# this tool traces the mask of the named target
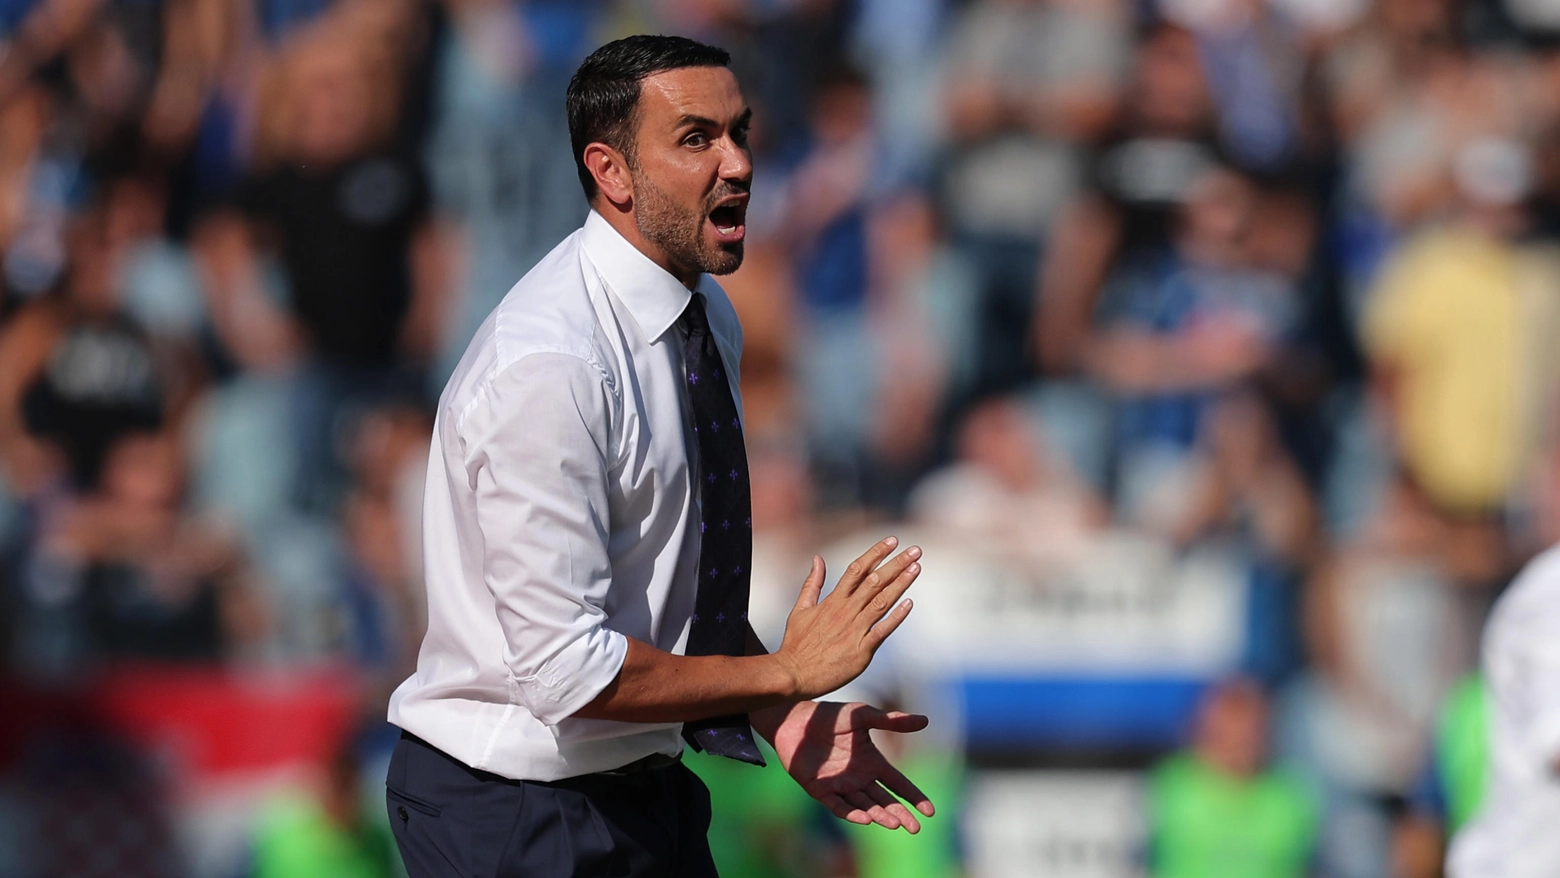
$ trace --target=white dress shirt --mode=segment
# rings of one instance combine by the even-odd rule
[[[1551,549],[1533,560],[1496,603],[1485,630],[1482,667],[1489,693],[1489,741],[1487,787],[1478,812],[1453,840],[1447,861],[1450,878],[1553,878],[1560,875],[1560,736],[1560,549]]]
[[[429,624],[414,674],[391,695],[389,720],[469,766],[515,779],[552,780],[616,768],[654,753],[677,754],[683,746],[679,723],[645,724],[570,718],[617,677],[631,636],[671,653],[683,653],[695,601],[700,540],[690,474],[692,459],[679,319],[692,293],[592,212],[582,228],[565,240],[514,286],[478,331],[440,398],[429,459],[423,525]],[[721,288],[705,274],[696,286],[707,298],[707,316],[734,389],[742,336],[736,314]]]

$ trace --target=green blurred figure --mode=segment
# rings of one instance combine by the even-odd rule
[[[768,765],[762,769],[728,760],[685,751],[684,762],[710,787],[713,815],[708,838],[721,878],[827,878],[833,876],[860,878],[955,878],[961,874],[955,815],[961,798],[962,774],[957,756],[908,750],[900,735],[877,735],[878,746],[938,805],[937,817],[921,819],[921,832],[890,831],[877,826],[862,826],[837,820],[791,781],[768,744],[762,744]]]
[[[1487,783],[1488,767],[1488,725],[1487,690],[1481,677],[1474,675],[1463,680],[1449,694],[1438,717],[1434,747],[1434,770],[1443,792],[1448,836],[1460,829],[1476,812],[1483,801]]]
[[[903,831],[884,831],[881,827],[843,824],[854,851],[858,878],[954,878],[962,874],[957,815],[962,798],[962,764],[955,754],[906,748],[907,741],[901,736],[884,736],[878,743],[887,756],[938,805],[937,816],[922,819],[920,832],[913,836]]]
[[[1214,688],[1202,704],[1192,745],[1188,751],[1170,758],[1153,772],[1149,785],[1150,872],[1158,878],[1302,878],[1311,867],[1318,829],[1318,810],[1306,787],[1299,781],[1267,765],[1267,703],[1257,685],[1240,680]]]
[[[399,874],[393,848],[394,842],[386,822],[364,806],[358,764],[349,747],[332,761],[323,795],[317,799],[300,796],[287,797],[272,804],[263,814],[254,845],[254,878],[391,878]]]
[[[709,786],[712,803],[712,817],[708,836],[712,854],[721,878],[826,878],[851,874],[849,851],[834,824],[837,820],[789,778],[769,744],[760,742],[767,764],[763,768],[684,750],[683,762]]]

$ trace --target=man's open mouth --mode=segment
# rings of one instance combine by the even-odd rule
[[[739,243],[745,236],[745,217],[747,202],[747,196],[737,196],[722,202],[710,211],[709,218],[717,234],[718,239],[723,243]]]

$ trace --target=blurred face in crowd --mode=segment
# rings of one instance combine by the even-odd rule
[[[961,459],[979,466],[1000,479],[1012,490],[1023,490],[1033,487],[1043,475],[1043,467],[1039,458],[1039,441],[1022,410],[1011,401],[999,400],[982,405],[969,414],[959,431],[958,446]]]
[[[117,255],[104,208],[98,207],[75,219],[69,231],[70,266],[66,290],[69,300],[84,316],[97,317],[113,313],[118,306],[115,283],[115,263]]]
[[[812,127],[819,141],[827,146],[847,144],[868,130],[872,116],[871,97],[864,83],[853,81],[845,81],[827,86],[817,97],[812,116]]]
[[[1195,749],[1206,762],[1229,774],[1244,776],[1253,775],[1261,769],[1266,757],[1267,708],[1264,696],[1256,685],[1245,682],[1237,682],[1218,687],[1204,702],[1198,720]]]
[[[649,254],[687,285],[702,272],[718,275],[730,274],[741,265],[746,232],[745,217],[753,171],[747,136],[751,115],[731,71],[717,67],[690,67],[658,73],[643,79],[637,111],[639,123],[632,150],[624,157],[628,179],[603,181],[602,197],[631,212],[641,236],[658,252]]]
[[[100,22],[73,43],[67,62],[73,84],[81,98],[98,113],[107,118],[122,117],[133,113],[138,98],[150,85],[151,73],[142,67],[118,30]]]
[[[1454,5],[1446,0],[1384,0],[1376,9],[1386,33],[1405,47],[1446,45],[1451,42],[1454,29]]]
[[[116,182],[112,187],[105,210],[106,235],[112,245],[123,246],[161,233],[166,211],[166,192],[160,181],[150,177],[134,177]]]
[[[1243,262],[1245,240],[1251,225],[1256,193],[1250,183],[1237,173],[1217,168],[1202,175],[1189,188],[1181,213],[1183,244],[1193,251],[1193,256],[1203,263],[1227,266]]]
[[[371,134],[374,99],[368,79],[368,69],[359,52],[352,47],[332,44],[322,38],[299,48],[291,73],[290,98],[293,103],[291,138],[293,157],[299,161],[331,165],[349,158],[365,147]]]
[[[183,487],[183,476],[177,448],[163,436],[149,434],[133,434],[118,441],[108,455],[102,479],[104,492],[119,502],[141,509],[171,509],[177,506]]]
[[[1139,122],[1154,134],[1174,136],[1195,136],[1208,120],[1211,106],[1195,38],[1189,33],[1178,28],[1164,27],[1154,32],[1138,47],[1134,85],[1134,104]]]

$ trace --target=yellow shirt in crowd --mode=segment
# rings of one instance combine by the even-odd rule
[[[1387,263],[1371,295],[1364,322],[1364,342],[1371,359],[1396,375],[1396,409],[1393,413],[1399,451],[1409,471],[1431,499],[1450,511],[1474,513],[1497,509],[1506,498],[1543,433],[1555,382],[1560,280],[1553,255],[1466,229],[1451,227],[1427,231],[1404,245]]]

